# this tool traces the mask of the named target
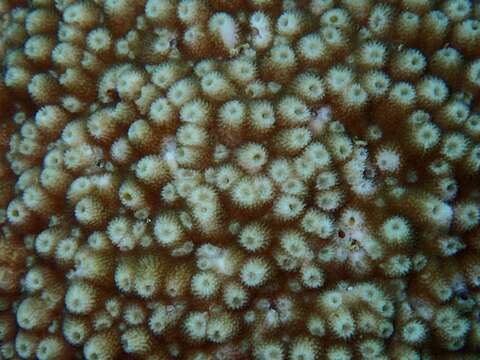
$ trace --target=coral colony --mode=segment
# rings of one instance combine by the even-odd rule
[[[207,360],[479,360],[480,351],[480,2],[463,0],[0,0],[0,282],[0,358],[52,360],[84,359]]]

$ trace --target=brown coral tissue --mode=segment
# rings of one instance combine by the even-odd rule
[[[480,360],[480,2],[471,0],[0,0],[0,359],[87,360]]]

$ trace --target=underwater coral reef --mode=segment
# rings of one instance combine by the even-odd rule
[[[480,3],[466,0],[53,0],[0,0],[0,327],[0,359],[68,359],[305,360],[393,360],[480,359]]]

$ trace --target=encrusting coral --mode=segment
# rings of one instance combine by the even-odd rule
[[[0,359],[144,359],[375,360],[479,359],[480,335],[480,3],[466,0],[30,0],[0,0],[0,229]]]

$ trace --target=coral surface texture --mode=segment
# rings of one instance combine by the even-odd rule
[[[480,0],[0,0],[0,359],[75,360],[480,360]]]

